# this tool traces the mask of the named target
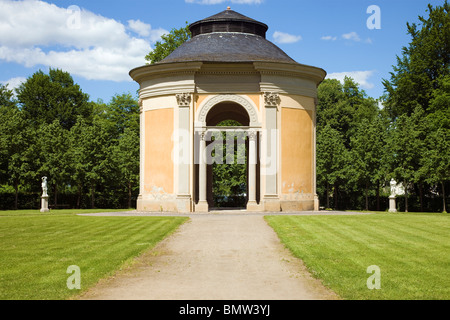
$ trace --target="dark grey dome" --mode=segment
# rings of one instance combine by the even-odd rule
[[[212,62],[243,62],[260,61],[281,62],[296,63],[289,56],[276,46],[262,37],[250,34],[238,33],[211,33],[199,35],[186,42],[161,62],[163,63],[195,61]]]
[[[204,62],[246,62],[261,61],[272,62],[295,63],[285,52],[265,38],[266,32],[269,28],[265,24],[252,19],[229,9],[218,14],[191,24],[190,29],[193,37],[179,47],[167,57],[159,63],[168,63],[193,61]]]
[[[205,19],[196,22],[190,25],[189,27],[193,37],[202,34],[216,32],[238,32],[254,34],[261,36],[265,38],[268,25],[245,16],[230,9],[229,9]]]

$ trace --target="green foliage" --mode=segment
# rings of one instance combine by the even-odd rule
[[[408,47],[404,47],[402,57],[397,59],[397,66],[394,66],[390,81],[384,80],[384,84],[387,92],[386,101],[386,108],[392,120],[394,130],[391,143],[394,147],[394,154],[392,170],[394,175],[409,185],[414,182],[421,187],[424,183],[435,184],[441,184],[442,210],[446,211],[445,186],[449,180],[449,155],[448,151],[450,94],[450,6],[446,0],[443,5],[434,7],[428,5],[428,18],[419,17],[420,25],[412,24],[407,24],[408,32],[411,36],[411,41]],[[420,194],[421,203],[422,205],[422,195]],[[406,195],[406,206],[408,200]]]
[[[391,81],[384,80],[384,85],[388,94],[386,105],[391,117],[395,118],[403,114],[411,115],[419,104],[428,114],[433,91],[440,88],[441,84],[440,80],[444,77],[450,74],[450,6],[447,1],[441,6],[433,7],[428,5],[429,18],[419,17],[420,25],[412,24],[407,23],[407,29],[408,33],[411,37],[411,41],[408,46],[403,48],[402,53],[402,57],[397,57],[397,66],[393,66],[394,72],[391,73]]]
[[[188,22],[186,22],[186,26],[178,29],[173,28],[170,33],[162,36],[162,41],[157,41],[154,49],[144,58],[152,64],[156,63],[161,61],[172,53],[176,49],[185,42],[191,38],[191,31],[190,33]]]
[[[377,123],[376,119],[379,114],[376,101],[366,96],[365,92],[359,89],[358,85],[353,79],[346,77],[343,84],[334,79],[325,79],[318,88],[317,125],[317,177],[318,189],[322,194],[322,199],[326,199],[326,206],[330,207],[329,199],[332,193],[334,198],[334,207],[338,208],[338,189],[342,187],[349,190],[358,188],[361,184],[367,191],[368,185],[375,182],[370,177],[374,175],[382,155],[373,149],[372,154],[377,152],[376,159],[368,157],[367,153],[370,146],[374,148],[380,144],[381,123]]]
[[[234,137],[235,142],[230,150],[226,143],[226,133],[221,133],[224,144],[219,146],[218,151],[223,153],[222,163],[213,163],[212,167],[213,175],[213,192],[216,206],[221,207],[245,206],[246,202],[247,172],[247,163],[245,153],[245,138],[244,134],[236,133]],[[218,124],[218,126],[242,126],[239,122],[232,120],[225,120]]]
[[[45,75],[42,71],[36,72],[18,90],[18,102],[15,101],[11,90],[4,86],[0,86],[0,184],[3,190],[14,190],[14,208],[25,207],[33,207],[38,204],[41,191],[40,182],[42,176],[48,176],[50,205],[67,204],[72,207],[131,207],[136,195],[139,178],[139,104],[130,94],[115,95],[109,103],[97,102],[89,102],[87,97],[67,72],[50,69],[49,75]],[[12,208],[10,197],[3,194],[0,209]],[[25,200],[33,198],[37,200],[31,203]]]
[[[330,206],[329,199],[331,192],[334,199],[334,208],[361,208],[362,190],[364,190],[365,210],[369,209],[371,196],[375,195],[377,199],[377,210],[381,209],[380,202],[380,194],[389,195],[383,188],[392,177],[406,188],[406,195],[401,198],[405,211],[409,210],[411,200],[416,208],[418,203],[422,212],[426,204],[429,209],[446,211],[446,195],[445,190],[450,180],[449,154],[450,92],[450,7],[447,1],[441,6],[433,7],[428,5],[428,18],[419,17],[420,25],[408,24],[407,29],[412,39],[409,45],[403,48],[401,57],[397,57],[397,65],[393,67],[390,81],[383,80],[387,92],[383,99],[384,109],[378,110],[376,101],[365,94],[352,79],[346,78],[342,84],[336,80],[324,80],[318,88],[317,124],[317,188],[322,200],[326,199],[327,207]],[[442,196],[442,205],[438,206],[435,201],[437,191]]]
[[[41,70],[35,73],[17,88],[17,97],[25,116],[36,129],[42,123],[51,124],[54,120],[58,120],[63,128],[69,130],[75,123],[78,115],[88,118],[92,115],[92,104],[88,102],[89,96],[82,92],[80,86],[75,84],[70,74],[58,69],[50,69],[49,74],[44,74]]]

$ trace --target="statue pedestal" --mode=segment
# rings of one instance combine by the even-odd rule
[[[42,196],[41,199],[41,207],[40,211],[41,213],[45,213],[50,211],[48,207],[48,198],[50,197],[46,196]]]
[[[389,199],[389,212],[395,212],[393,213],[397,212],[396,205],[396,197],[394,196],[390,196]]]

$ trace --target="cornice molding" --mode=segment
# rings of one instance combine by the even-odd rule
[[[202,62],[188,62],[184,63],[179,63],[157,64],[151,64],[139,67],[134,69],[129,72],[130,77],[134,80],[139,83],[148,79],[154,78],[162,75],[166,76],[177,75],[182,75],[184,74],[189,75],[193,75],[200,70],[203,64]]]
[[[255,69],[261,73],[261,75],[276,76],[285,76],[290,77],[301,78],[314,81],[317,85],[325,79],[326,74],[325,70],[316,67],[298,64],[279,63],[271,62],[254,62]]]

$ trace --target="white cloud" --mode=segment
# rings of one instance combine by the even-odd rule
[[[16,1],[8,0],[0,0],[0,61],[13,62],[29,67],[41,65],[62,69],[72,74],[81,76],[87,79],[120,81],[131,81],[128,73],[130,69],[145,64],[145,56],[151,49],[151,43],[155,42],[166,31],[162,29],[152,29],[151,25],[140,21],[130,20],[127,26],[113,19],[104,17],[72,5],[67,9],[46,2],[35,0]],[[136,35],[129,34],[131,29]]]
[[[333,36],[335,37],[331,36],[325,36],[321,37],[321,40],[329,41],[333,41],[337,40],[337,37]]]
[[[342,37],[343,39],[348,40],[354,41],[358,42],[362,40],[360,39],[359,35],[355,32],[349,32],[351,33],[343,34]]]
[[[368,81],[368,79],[376,72],[372,70],[370,71],[354,71],[335,73],[328,74],[326,78],[331,79],[336,79],[343,83],[344,79],[346,76],[351,78],[356,82],[364,89],[370,89],[374,88],[374,84]]]
[[[236,4],[259,4],[263,3],[264,0],[185,0],[186,3],[193,3],[205,5],[211,5],[220,4],[226,2],[230,2]]]
[[[130,29],[140,35],[140,36],[147,37],[150,35],[151,28],[151,24],[147,24],[139,20],[130,20],[129,19],[128,24],[129,29]]]
[[[170,32],[166,30],[161,28],[157,29],[152,29],[151,25],[143,22],[139,20],[129,20],[128,23],[128,28],[139,35],[139,36],[149,38],[151,42],[156,42],[162,35],[167,34]]]
[[[298,35],[292,35],[290,34],[277,31],[273,34],[274,41],[281,44],[286,44],[298,42],[298,41],[302,40],[302,37]]]
[[[8,85],[8,89],[12,90],[13,89],[18,88],[22,83],[26,82],[27,79],[24,77],[16,77],[5,81],[0,81],[0,83],[4,85]]]

